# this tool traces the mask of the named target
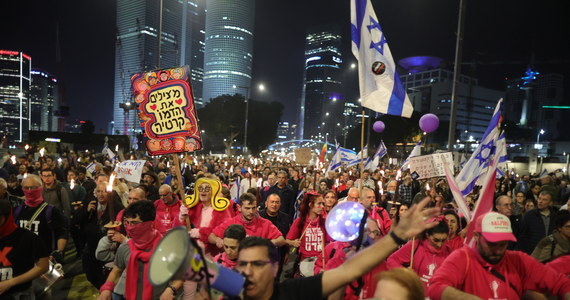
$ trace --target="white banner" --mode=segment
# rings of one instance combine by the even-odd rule
[[[143,167],[145,163],[145,160],[129,160],[119,163],[115,166],[115,170],[118,178],[122,178],[130,182],[139,183],[141,179]]]
[[[451,152],[443,152],[434,154],[421,156],[411,157],[409,161],[410,169],[410,173],[417,172],[420,179],[435,177],[445,176],[444,163],[441,156],[444,156],[447,163],[453,170],[453,158]]]

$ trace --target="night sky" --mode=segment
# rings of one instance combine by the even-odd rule
[[[0,49],[23,51],[31,56],[33,66],[56,75],[63,85],[65,100],[71,108],[72,118],[94,120],[99,132],[112,118],[116,4],[114,0],[79,1],[73,0],[3,1],[0,11]],[[562,8],[565,1],[470,0],[467,4],[464,41],[463,62],[477,63],[464,65],[462,73],[477,77],[481,85],[502,90],[504,78],[521,77],[533,58],[535,68],[543,74],[553,72],[564,74],[568,94],[570,51],[570,10]],[[283,120],[294,121],[302,87],[304,39],[307,26],[336,22],[343,27],[343,56],[346,68],[355,60],[350,51],[350,2],[346,0],[293,0],[287,1],[257,0],[256,7],[253,77],[253,84],[263,83],[266,87],[265,93],[252,93],[253,98],[265,101],[281,101],[286,107]],[[374,7],[395,60],[410,56],[427,55],[442,57],[451,63],[454,59],[459,0],[373,0]],[[347,94],[353,96],[356,84],[356,71],[353,76],[347,68]],[[59,33],[61,60],[57,60],[56,25],[61,29]]]

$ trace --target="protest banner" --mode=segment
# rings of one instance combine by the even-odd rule
[[[139,183],[141,179],[142,173],[143,168],[146,161],[144,160],[129,160],[118,163],[115,167],[115,171],[118,178],[122,178],[130,182]]]
[[[296,148],[298,149],[294,149],[295,157],[295,162],[298,164],[303,165],[307,165],[311,159],[312,157],[311,149],[309,148]]]
[[[434,177],[445,176],[444,163],[441,157],[442,156],[444,157],[446,162],[453,168],[453,160],[451,152],[443,152],[429,155],[417,156],[409,158],[410,171],[411,173],[415,172],[419,175],[418,179],[422,179]]]
[[[202,149],[202,141],[196,115],[190,82],[190,70],[188,66],[157,70],[139,73],[130,76],[134,100],[138,104],[139,116],[147,150],[149,155],[160,155],[165,154],[196,151]]]

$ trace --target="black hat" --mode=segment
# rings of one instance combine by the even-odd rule
[[[158,183],[159,180],[157,174],[153,172],[145,172],[147,173],[143,173],[143,178],[146,175],[151,176],[154,180],[154,184]]]

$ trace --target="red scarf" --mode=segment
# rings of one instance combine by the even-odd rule
[[[1,226],[0,227],[0,238],[2,238],[9,235],[17,229],[17,226],[13,217],[13,215],[11,211],[10,213],[6,218],[5,223]]]
[[[142,281],[143,283],[143,291],[142,300],[151,300],[153,295],[153,288],[148,279],[148,270],[149,264],[148,262],[155,248],[162,237],[162,235],[155,231],[155,234],[150,251],[144,251],[136,247],[134,239],[130,239],[128,243],[131,252],[127,267],[125,290],[125,299],[137,299],[137,284],[142,279],[137,277],[139,273],[138,266],[138,260],[142,261],[144,265],[144,269]],[[131,279],[135,277],[135,281]]]

